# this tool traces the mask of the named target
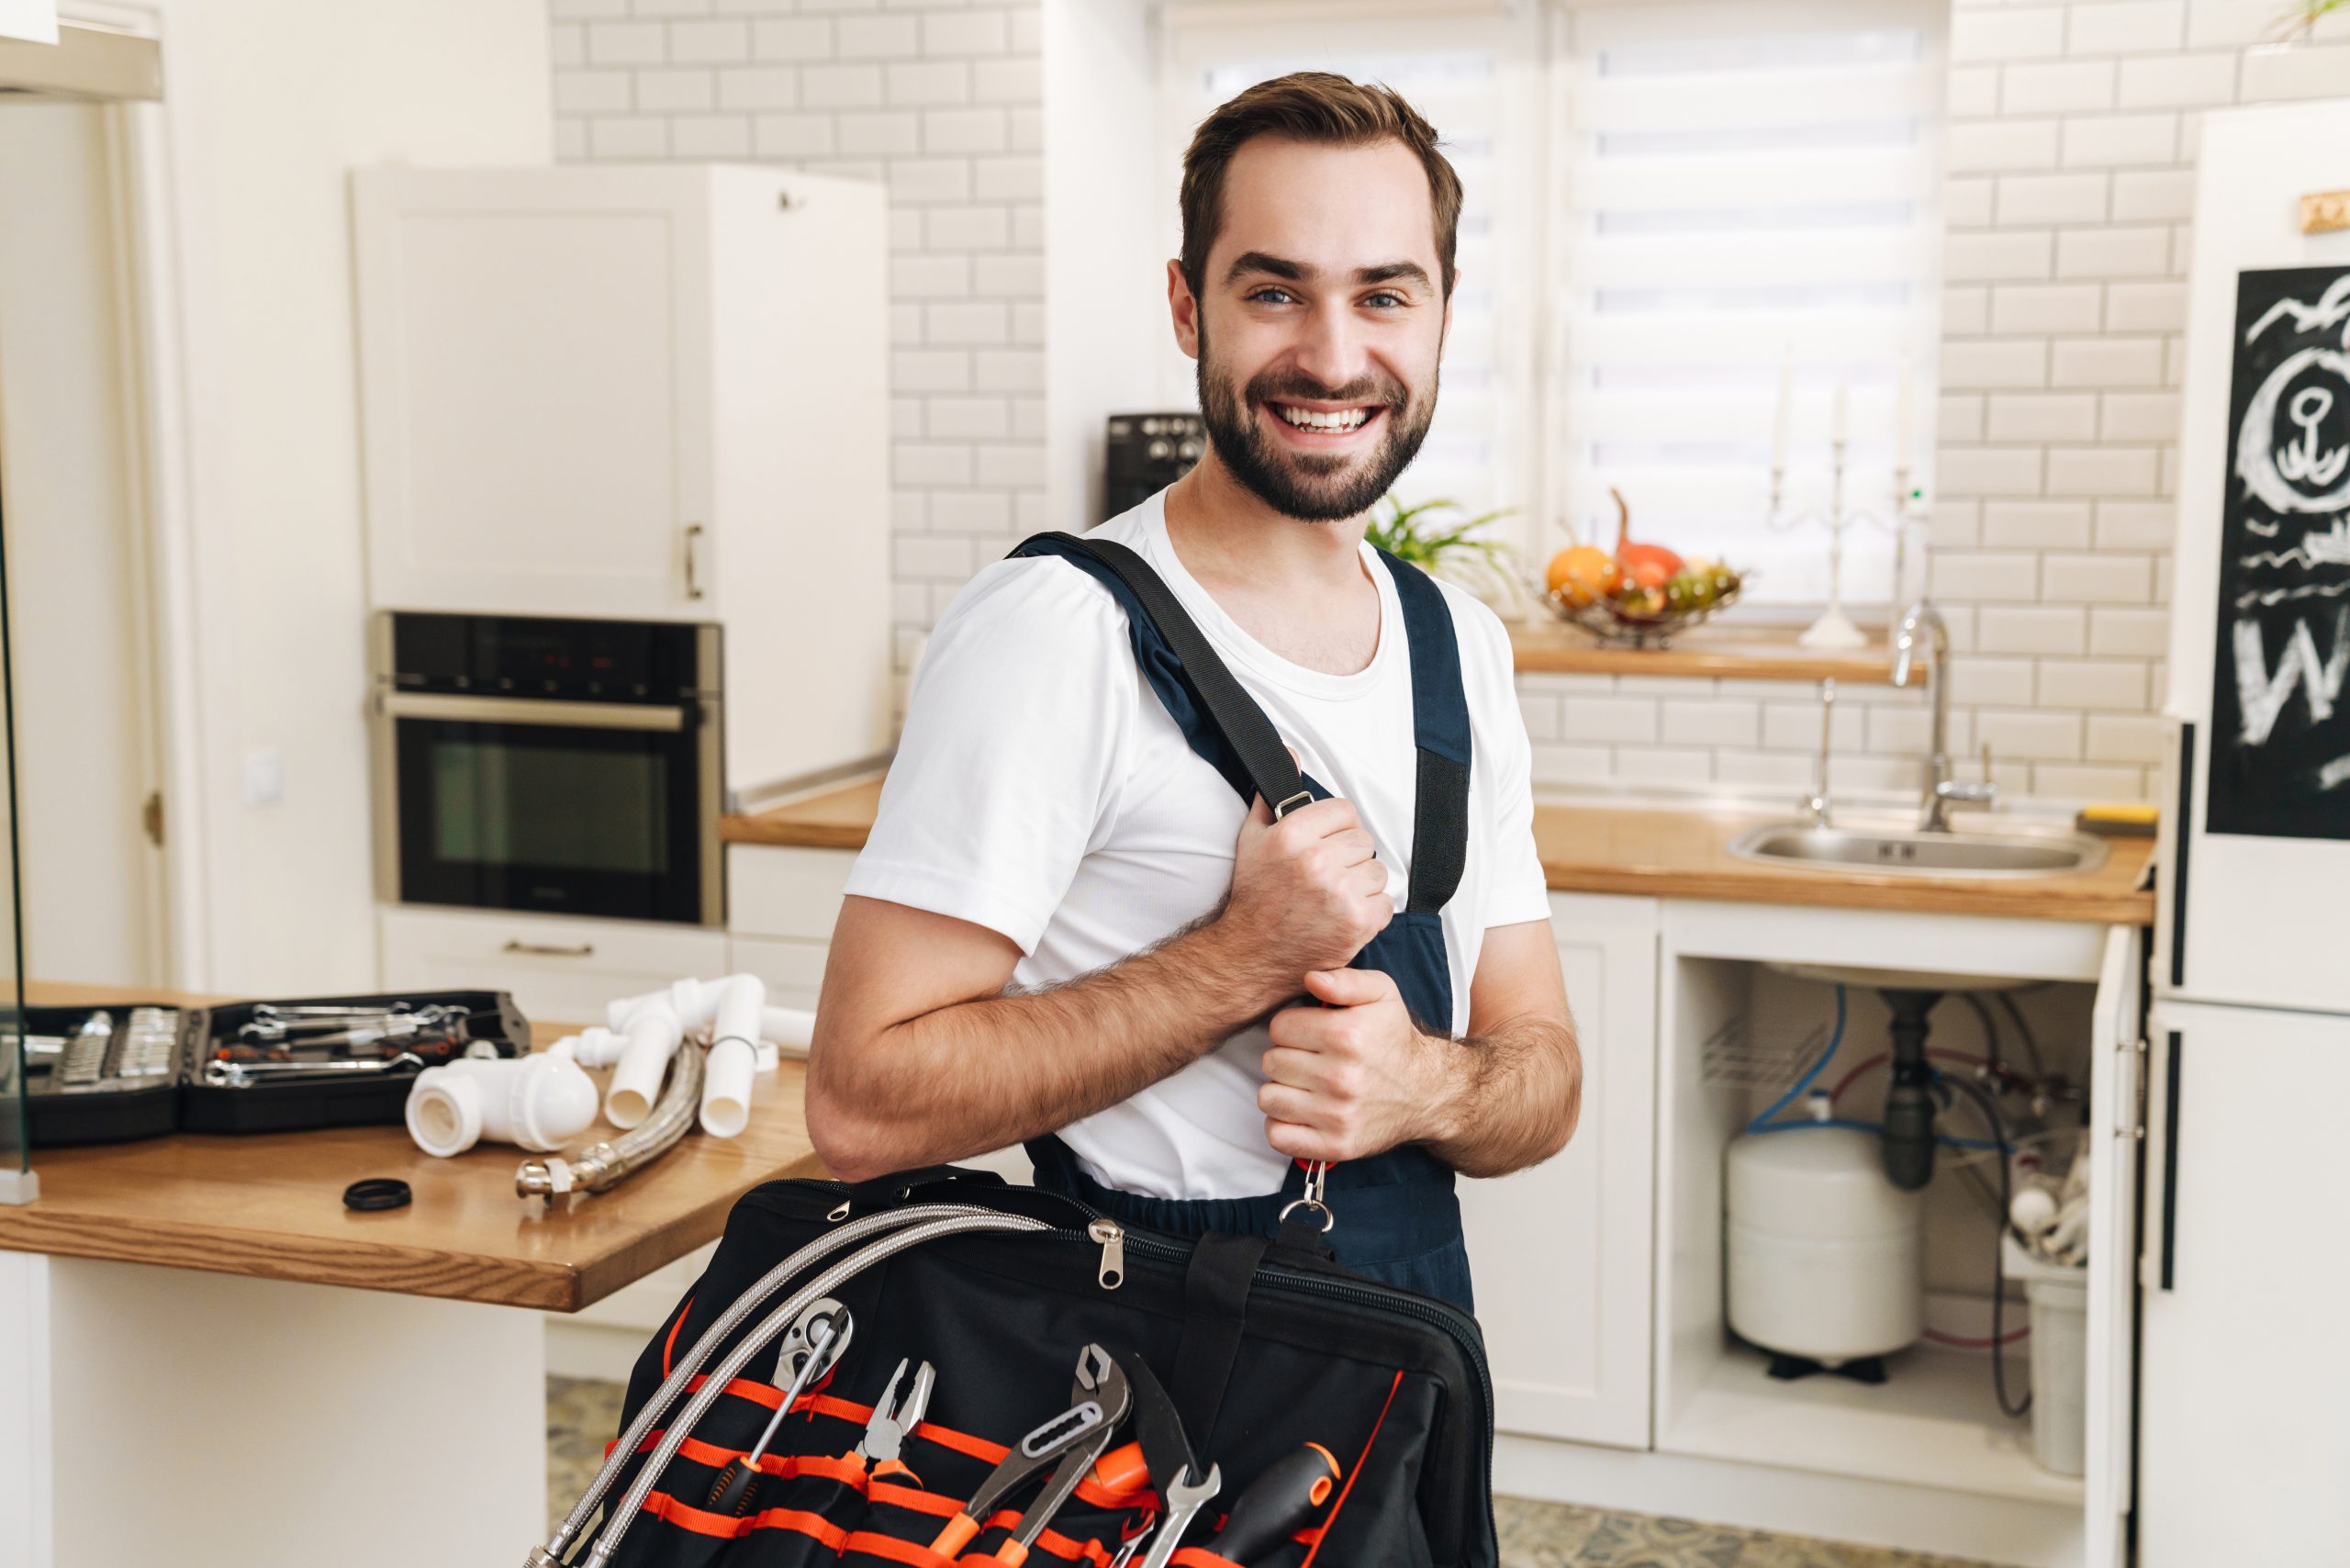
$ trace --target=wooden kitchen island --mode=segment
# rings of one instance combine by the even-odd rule
[[[109,1568],[134,1562],[271,1568],[325,1560],[375,1566],[518,1560],[543,1534],[546,1511],[543,1311],[575,1312],[715,1238],[741,1193],[777,1177],[822,1173],[804,1127],[801,1064],[789,1060],[760,1086],[750,1130],[730,1142],[693,1135],[649,1170],[603,1196],[576,1195],[554,1207],[513,1193],[520,1150],[488,1144],[445,1161],[420,1154],[399,1126],[241,1137],[180,1135],[127,1144],[34,1151],[40,1198],[0,1215],[0,1505],[25,1486],[26,1552],[0,1521],[0,1559],[29,1568]],[[58,985],[28,985],[34,1003],[162,1002],[200,1005],[208,999]],[[350,1182],[386,1175],[408,1182],[415,1198],[405,1209],[363,1214],[341,1205]],[[541,1045],[564,1031],[539,1024]]]

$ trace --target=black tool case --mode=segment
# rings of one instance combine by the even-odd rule
[[[182,1096],[180,1126],[184,1131],[238,1134],[402,1122],[407,1097],[420,1067],[339,1078],[325,1075],[295,1077],[282,1081],[221,1085],[205,1081],[204,1058],[236,1038],[261,1002],[223,1004],[209,1011],[202,1047],[189,1065]],[[395,1003],[459,1005],[468,1011],[464,1040],[453,1048],[440,1047],[426,1053],[429,1066],[481,1049],[509,1058],[529,1050],[530,1028],[508,993],[484,990],[287,999],[274,1003],[280,1006],[388,1007]]]
[[[33,1006],[23,1011],[26,1052],[25,1101],[28,1139],[34,1148],[137,1140],[170,1132],[177,1126],[183,1076],[204,1039],[207,1013],[161,1002],[137,1001],[105,1006]],[[124,1058],[129,1024],[133,1013],[169,1014],[177,1038],[161,1072],[139,1072]],[[37,1042],[73,1039],[101,1014],[118,1021],[117,1032],[106,1043],[94,1080],[69,1083],[63,1052],[38,1048]]]
[[[69,1084],[62,1050],[28,1051],[26,1107],[29,1142],[37,1148],[127,1141],[178,1131],[237,1134],[297,1130],[336,1126],[398,1124],[419,1068],[406,1065],[379,1073],[307,1076],[232,1085],[206,1082],[205,1065],[221,1047],[235,1041],[262,1002],[240,1002],[205,1010],[160,1002],[124,1002],[105,1006],[31,1007],[24,1014],[28,1040],[73,1039],[100,1013],[115,1020],[116,1030],[95,1080]],[[286,999],[279,1006],[387,1007],[395,1003],[461,1005],[469,1014],[462,1040],[419,1053],[430,1062],[471,1053],[512,1057],[529,1050],[530,1026],[508,993],[487,990]],[[178,1036],[167,1070],[140,1071],[126,1058],[128,1031],[134,1014],[172,1014]]]
[[[722,1468],[753,1443],[779,1402],[774,1350],[759,1351],[698,1422],[622,1535],[613,1568],[795,1568],[801,1564],[946,1563],[927,1544],[1011,1445],[1068,1406],[1072,1365],[1086,1343],[1145,1361],[1171,1394],[1200,1463],[1221,1466],[1223,1484],[1172,1561],[1184,1568],[1225,1568],[1211,1546],[1221,1514],[1266,1467],[1315,1441],[1337,1458],[1345,1475],[1312,1526],[1239,1568],[1491,1568],[1499,1561],[1491,1506],[1492,1389],[1476,1321],[1449,1305],[1374,1283],[1332,1265],[1299,1227],[1274,1239],[1209,1237],[1195,1243],[1112,1226],[1076,1201],[953,1170],[852,1187],[825,1181],[773,1182],[740,1200],[711,1265],[639,1358],[627,1395],[624,1430],[714,1322],[769,1270],[829,1230],[890,1207],[955,1205],[1044,1220],[1046,1231],[949,1237],[887,1258],[826,1293],[854,1314],[854,1336],[827,1388],[803,1397],[769,1448],[751,1511],[740,1517],[705,1509]],[[921,1484],[874,1481],[843,1463],[901,1357],[935,1364],[936,1386],[903,1455]],[[1158,1504],[1148,1488],[1121,1495],[1089,1481],[1030,1551],[1031,1562],[1105,1565]],[[669,1406],[598,1505],[610,1517],[680,1404]],[[1018,1497],[966,1548],[960,1562],[988,1561],[1027,1497]],[[699,1368],[704,1373],[799,1285],[797,1280],[747,1317]]]

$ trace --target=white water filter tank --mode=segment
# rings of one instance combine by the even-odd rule
[[[1727,1159],[1726,1204],[1728,1316],[1733,1332],[1762,1349],[1835,1365],[1907,1348],[1922,1336],[1924,1305],[1922,1193],[1902,1192],[1884,1174],[1876,1135],[1856,1129],[1806,1126],[1781,1132],[1745,1135],[1729,1145]]]

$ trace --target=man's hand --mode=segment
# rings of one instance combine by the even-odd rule
[[[1231,892],[1217,923],[1237,958],[1253,969],[1282,977],[1281,995],[1294,995],[1299,975],[1344,968],[1393,917],[1385,867],[1375,858],[1375,843],[1349,802],[1337,798],[1307,803],[1276,821],[1261,796],[1255,801],[1237,841]]]
[[[1455,1042],[1419,1035],[1390,974],[1344,968],[1312,971],[1304,976],[1307,991],[1328,1007],[1304,1005],[1280,1010],[1269,1022],[1272,1047],[1262,1057],[1265,1081],[1258,1100],[1267,1118],[1267,1140],[1276,1151],[1294,1159],[1336,1162],[1365,1158],[1411,1141],[1439,1139],[1449,1135],[1441,1118],[1455,1094],[1459,1075],[1446,1058],[1460,1048]]]

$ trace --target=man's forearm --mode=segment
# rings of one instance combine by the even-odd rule
[[[1514,1021],[1478,1039],[1432,1041],[1436,1047],[1454,1054],[1450,1065],[1460,1089],[1447,1108],[1438,1135],[1425,1141],[1427,1148],[1461,1174],[1476,1177],[1500,1176],[1542,1161],[1562,1149],[1578,1122],[1583,1074],[1579,1044],[1572,1025],[1530,1016]]]
[[[1049,1133],[1114,1105],[1179,1070],[1296,993],[1298,980],[1268,965],[1243,935],[1209,917],[1157,946],[1106,968],[1046,989],[957,1002],[896,1024],[835,1058],[820,1048],[811,1068],[811,1092],[827,1101],[835,1172],[855,1178],[969,1156]]]

